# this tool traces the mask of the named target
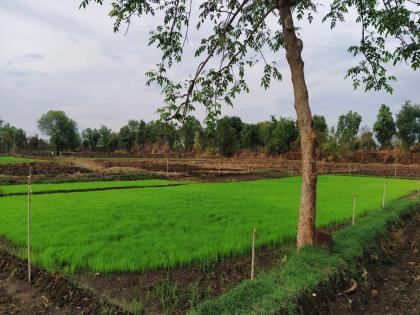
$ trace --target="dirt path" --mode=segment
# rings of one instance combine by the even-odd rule
[[[392,234],[393,238],[382,243],[382,248],[387,254],[384,258],[378,259],[372,254],[372,262],[366,270],[365,275],[366,282],[359,281],[359,288],[352,293],[342,297],[331,307],[331,314],[362,314],[381,315],[420,314],[420,213],[408,220],[402,228],[393,230]]]

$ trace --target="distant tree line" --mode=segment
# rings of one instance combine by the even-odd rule
[[[221,154],[227,157],[235,155],[242,151],[257,151],[271,156],[298,150],[300,138],[296,120],[288,118],[272,116],[270,120],[253,124],[244,122],[238,117],[221,117],[214,126],[203,126],[197,119],[191,116],[186,118],[182,124],[166,123],[159,121],[130,120],[116,132],[105,126],[98,128],[86,128],[79,133],[76,122],[71,119],[62,111],[49,111],[38,120],[38,129],[50,138],[48,143],[37,136],[27,137],[25,131],[14,127],[0,119],[0,152],[28,150],[52,150],[60,155],[64,150],[99,152],[150,153],[186,152]],[[337,158],[346,150],[366,150],[387,149],[400,145],[407,150],[420,150],[420,106],[407,101],[394,118],[389,107],[382,104],[372,129],[361,127],[362,117],[356,112],[351,111],[339,117],[336,127],[329,128],[324,116],[314,115],[313,121],[317,136],[316,142],[318,151],[333,158]]]

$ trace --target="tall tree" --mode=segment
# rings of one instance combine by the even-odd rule
[[[396,133],[396,125],[393,118],[390,108],[383,103],[380,108],[378,113],[376,122],[374,124],[373,129],[376,138],[381,145],[382,148],[385,148],[391,145],[392,138]]]
[[[256,124],[244,124],[241,131],[240,140],[240,147],[242,148],[251,149],[255,149],[259,146],[261,145],[260,129],[260,125]]]
[[[78,133],[77,126],[76,122],[71,119],[62,111],[57,111],[51,110],[42,116],[38,121],[38,129],[42,132],[50,137],[50,142],[56,149],[56,154],[61,154],[64,149],[75,149],[79,146],[80,142],[80,137]]]
[[[279,59],[278,51],[284,47],[291,74],[295,101],[294,106],[296,111],[301,140],[302,164],[302,184],[297,237],[297,248],[313,243],[315,227],[316,184],[315,132],[312,119],[302,57],[303,41],[298,38],[293,15],[299,19],[306,18],[311,22],[321,3],[308,0],[204,0],[197,9],[190,0],[114,0],[111,4],[110,16],[115,18],[114,31],[118,31],[124,22],[129,24],[132,18],[147,15],[154,15],[158,25],[149,38],[149,44],[157,46],[162,52],[162,57],[155,70],[146,73],[149,79],[148,84],[156,83],[162,87],[166,104],[160,111],[163,119],[182,119],[199,104],[203,104],[207,111],[207,119],[212,120],[216,119],[223,104],[232,105],[235,97],[241,92],[250,90],[245,78],[246,70],[261,61],[265,63],[260,84],[267,89],[274,79],[282,79],[275,60],[271,61],[265,52],[270,51]],[[409,0],[388,1],[368,0],[332,0],[329,12],[324,18],[334,28],[337,23],[346,21],[345,16],[350,12],[356,12],[356,21],[361,27],[361,39],[358,44],[350,47],[350,53],[360,56],[360,63],[350,69],[347,74],[353,81],[355,88],[363,83],[367,90],[384,88],[391,92],[389,81],[395,78],[387,75],[384,65],[388,62],[397,63],[403,61],[416,68],[420,65],[418,20],[417,14],[412,12],[412,6],[418,5],[417,1]],[[172,80],[170,76],[174,71],[167,71],[181,61],[188,36],[194,30],[189,26],[193,19],[197,21],[196,28],[204,34],[209,34],[208,30],[202,31],[203,26],[212,28],[210,35],[203,37],[195,52],[195,57],[202,59],[191,78],[180,82]],[[84,8],[92,1],[102,4],[104,0],[82,0],[80,7]],[[386,45],[389,40],[399,39],[399,45]],[[273,18],[281,24],[269,23],[268,19]]]
[[[406,101],[399,113],[397,115],[396,124],[398,128],[398,136],[401,141],[406,149],[410,149],[414,144],[420,142],[420,105],[413,105],[410,101]]]
[[[356,139],[360,126],[362,119],[362,117],[356,112],[349,111],[346,115],[340,115],[337,126],[336,134],[340,144],[343,145],[351,145]]]
[[[216,141],[218,148],[220,154],[228,157],[232,156],[235,152],[239,145],[240,130],[243,128],[239,126],[237,117],[226,117],[221,118],[217,123],[216,132]]]
[[[295,120],[290,119],[281,117],[277,120],[272,116],[272,128],[269,140],[267,149],[268,153],[274,155],[286,152],[290,150],[293,143],[298,139],[299,133]]]
[[[7,152],[14,150],[19,150],[25,147],[27,143],[27,139],[25,131],[23,129],[19,129],[13,126],[9,123],[5,122],[0,118],[0,151]]]
[[[194,117],[190,116],[185,119],[183,124],[181,128],[180,129],[180,133],[181,135],[183,148],[187,151],[191,151],[193,149],[195,142],[195,137],[197,133],[201,131],[201,125],[199,121]]]
[[[94,129],[88,128],[82,131],[82,142],[83,146],[87,148],[91,151],[95,151],[99,141],[100,137],[100,135],[97,129]]]

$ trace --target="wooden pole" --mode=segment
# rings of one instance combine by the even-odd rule
[[[352,225],[356,224],[355,223],[355,219],[356,205],[356,196],[354,193],[353,198],[353,210],[352,221]]]
[[[386,193],[386,189],[387,183],[385,179],[383,194],[382,207],[385,208],[385,203]]]
[[[169,176],[169,157],[167,157],[167,161],[166,165],[167,163],[166,167],[167,165],[166,170],[167,176]]]
[[[219,157],[219,175],[221,175],[221,157]]]
[[[31,255],[30,257],[31,251],[31,195],[32,191],[31,187],[32,181],[32,166],[29,170],[28,183],[28,198],[27,203],[28,201],[27,216],[27,256],[28,272],[28,282],[31,282]]]
[[[254,278],[255,260],[255,246],[256,234],[256,230],[254,227],[253,231],[252,240],[252,249],[251,266],[251,280],[255,279]]]
[[[398,166],[394,165],[394,178],[397,178],[397,167]]]

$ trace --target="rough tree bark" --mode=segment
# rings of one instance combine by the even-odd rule
[[[299,250],[304,246],[313,244],[315,235],[316,195],[316,185],[317,181],[315,144],[316,134],[313,125],[312,116],[309,104],[308,92],[305,80],[304,71],[304,64],[301,54],[303,47],[303,41],[296,36],[291,9],[295,1],[291,0],[278,0],[277,5],[280,15],[283,32],[286,53],[286,57],[290,67],[294,93],[295,102],[294,104],[297,115],[299,131],[300,131],[302,160],[302,182],[298,225],[297,236],[297,246]]]

